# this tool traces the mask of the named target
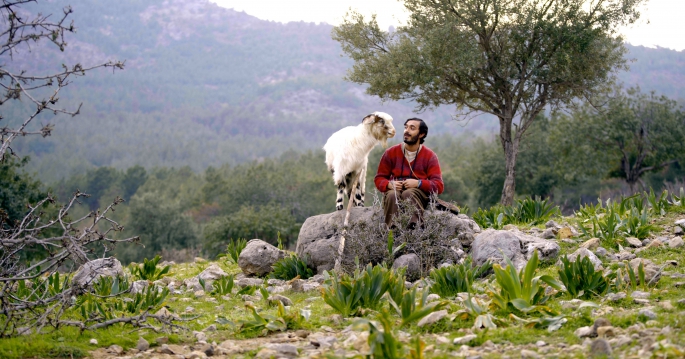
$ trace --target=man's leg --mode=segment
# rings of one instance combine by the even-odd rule
[[[410,226],[415,226],[421,223],[423,219],[423,211],[428,203],[429,199],[427,195],[421,190],[417,188],[411,188],[402,192],[401,196],[402,200],[410,200],[414,205],[416,209],[410,220]]]
[[[390,190],[384,193],[383,205],[385,222],[387,227],[390,228],[394,216],[398,210],[397,202],[400,200],[396,196],[396,191]]]

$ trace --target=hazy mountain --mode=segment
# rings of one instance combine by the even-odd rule
[[[17,54],[12,60],[0,59],[11,66],[41,72],[59,70],[62,63],[94,64],[111,59],[126,60],[126,70],[113,73],[105,71],[92,72],[70,85],[61,98],[72,103],[84,102],[82,115],[72,118],[57,118],[54,134],[49,138],[21,139],[15,149],[33,157],[31,168],[46,180],[53,180],[95,166],[111,165],[122,168],[138,164],[146,166],[190,166],[198,171],[210,165],[234,164],[280,154],[289,149],[320,148],[330,134],[342,126],[357,124],[365,114],[378,110],[391,113],[400,127],[404,119],[413,115],[413,103],[384,103],[365,94],[362,87],[341,80],[352,61],[344,58],[338,44],[330,39],[331,26],[299,22],[286,24],[260,20],[244,13],[222,8],[205,0],[122,0],[114,2],[93,0],[72,0],[73,17],[78,33],[70,36],[68,49],[63,54],[42,42]],[[685,98],[685,53],[662,49],[630,47],[630,56],[637,60],[621,79],[631,84],[640,84],[643,90],[655,90],[676,98]],[[443,107],[419,115],[429,121],[431,134],[473,132],[477,134],[492,133],[497,123],[484,116],[465,123],[452,120],[454,108]],[[61,13],[62,1],[40,2],[26,5],[24,10],[34,13]],[[3,109],[13,121],[21,121],[23,109]]]

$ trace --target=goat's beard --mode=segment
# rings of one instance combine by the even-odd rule
[[[387,138],[383,138],[381,141],[381,144],[383,148],[387,148],[388,146],[387,142]]]

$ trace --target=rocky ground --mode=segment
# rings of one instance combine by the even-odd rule
[[[596,306],[586,307],[584,302],[559,292],[547,305],[564,316],[561,327],[555,330],[539,329],[504,314],[494,313],[502,325],[489,331],[473,329],[473,320],[462,320],[459,313],[467,296],[463,293],[454,298],[443,298],[431,293],[429,300],[449,300],[448,307],[425,318],[416,325],[396,329],[395,337],[408,348],[419,338],[425,343],[424,356],[431,358],[575,358],[592,357],[643,358],[647,357],[666,358],[685,357],[685,271],[683,267],[685,248],[682,238],[685,214],[670,214],[653,222],[661,228],[645,240],[627,239],[619,251],[605,248],[597,238],[583,238],[572,224],[551,222],[543,227],[508,227],[500,231],[474,229],[469,245],[460,247],[477,261],[478,251],[487,252],[486,243],[499,246],[499,254],[490,251],[485,257],[496,261],[511,250],[510,256],[521,261],[518,266],[523,266],[535,248],[545,260],[539,271],[557,277],[556,264],[560,256],[588,256],[598,269],[608,272],[629,265],[636,268],[642,261],[649,286],[606,294],[591,300]],[[169,275],[153,283],[172,290],[166,306],[157,313],[188,320],[180,323],[183,327],[133,330],[129,327],[117,327],[74,335],[51,336],[76,345],[86,345],[92,358],[301,358],[362,357],[369,353],[369,327],[354,318],[343,318],[322,300],[321,291],[325,278],[321,273],[307,280],[298,279],[287,281],[256,277],[268,270],[268,262],[284,257],[282,252],[264,242],[252,241],[241,255],[240,265],[226,261],[208,262],[198,257],[195,263],[173,264]],[[298,327],[285,330],[239,331],[240,324],[252,318],[250,307],[255,307],[263,317],[276,316],[279,301],[288,313],[299,313],[304,319]],[[230,295],[210,295],[211,282],[227,275],[235,275],[235,287]],[[475,284],[477,298],[486,300],[485,287],[494,280],[489,276]],[[422,279],[406,283],[407,287],[425,288],[431,284]],[[246,286],[261,286],[267,292],[237,293]],[[140,291],[148,282],[134,282],[134,291]],[[32,333],[25,340],[50,340]],[[374,312],[366,311],[365,318],[374,319]]]

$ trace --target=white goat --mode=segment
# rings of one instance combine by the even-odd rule
[[[334,133],[327,141],[323,148],[326,152],[326,163],[333,176],[334,182],[338,189],[336,201],[336,210],[343,210],[344,193],[348,198],[348,207],[344,225],[347,225],[351,206],[364,206],[366,172],[368,161],[368,155],[378,143],[387,148],[387,139],[395,136],[396,132],[392,122],[392,117],[386,113],[380,112],[375,112],[366,116],[360,125],[346,127]]]

